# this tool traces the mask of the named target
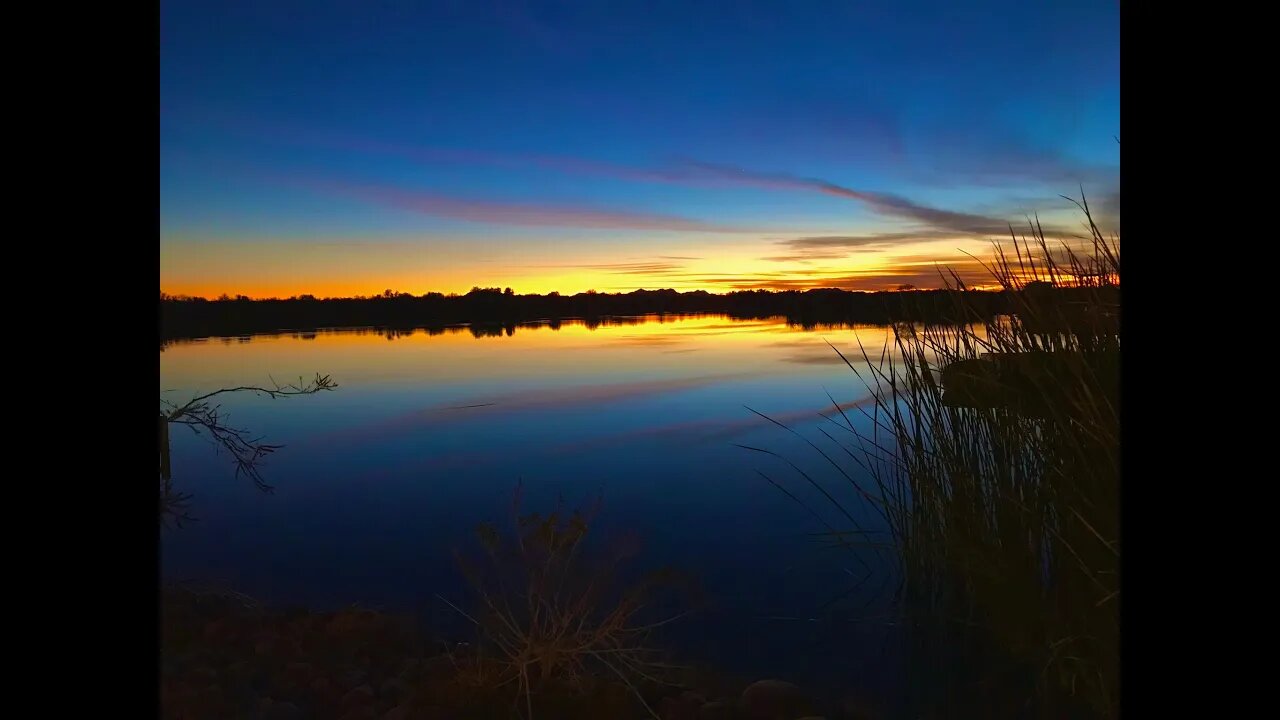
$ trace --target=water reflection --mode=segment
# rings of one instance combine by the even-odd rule
[[[780,324],[790,329],[817,331],[870,327],[843,323],[820,323],[787,321],[780,318],[763,320],[730,320],[727,316],[698,314],[694,315],[656,314],[633,316],[608,316],[587,318],[553,319],[540,321],[500,323],[477,323],[399,328],[380,327],[328,328],[298,332],[288,331],[216,338],[182,338],[161,340],[161,349],[177,344],[220,342],[224,344],[245,343],[258,339],[281,337],[303,340],[311,340],[328,335],[380,336],[390,340],[413,337],[418,334],[432,336],[468,334],[475,338],[514,336],[517,332],[544,329],[557,331],[564,327],[581,327],[590,330],[623,326],[680,324],[711,319],[719,322],[700,327],[702,331],[731,330],[738,332],[751,327],[775,327]]]
[[[201,522],[164,537],[163,570],[167,577],[217,581],[268,601],[338,605],[353,602],[421,611],[432,624],[455,620],[428,600],[457,581],[449,551],[480,522],[501,517],[514,484],[523,482],[529,507],[603,497],[601,532],[635,531],[644,541],[646,563],[679,566],[698,576],[714,599],[712,611],[682,630],[686,651],[748,674],[795,673],[844,685],[852,675],[880,683],[889,666],[880,655],[885,628],[865,620],[878,612],[889,578],[867,576],[872,561],[813,547],[823,523],[760,476],[787,483],[795,471],[776,457],[745,451],[739,445],[767,448],[787,457],[820,482],[839,482],[801,441],[754,414],[746,405],[821,441],[820,426],[857,417],[868,393],[827,342],[854,360],[864,347],[877,356],[889,337],[888,328],[871,326],[804,328],[779,319],[739,321],[720,316],[652,316],[549,323],[405,329],[338,329],[168,343],[161,354],[161,386],[193,395],[257,378],[332,375],[343,391],[288,404],[250,396],[226,399],[237,420],[285,446],[264,470],[277,492],[265,497],[236,480],[206,445],[180,434],[172,438],[173,465],[197,505]],[[836,643],[870,648],[866,657],[842,653],[848,664],[835,666],[821,648]],[[797,483],[787,489],[820,513],[829,512],[816,489]]]

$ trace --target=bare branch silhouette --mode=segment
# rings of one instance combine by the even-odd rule
[[[241,392],[250,392],[275,399],[314,394],[335,389],[339,386],[330,376],[317,374],[312,381],[305,383],[301,378],[295,383],[282,385],[271,379],[272,386],[242,386],[221,389],[195,397],[181,405],[160,398],[161,407],[158,418],[159,436],[160,513],[162,523],[171,518],[179,528],[183,521],[194,520],[187,512],[190,496],[173,490],[170,456],[169,425],[183,425],[232,456],[236,469],[236,476],[248,476],[262,492],[271,492],[272,488],[262,477],[260,466],[264,458],[284,446],[263,442],[263,437],[255,437],[246,429],[231,426],[228,414],[210,400],[218,395]]]

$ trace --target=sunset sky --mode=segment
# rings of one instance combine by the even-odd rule
[[[267,2],[163,0],[161,4],[160,143],[160,290],[171,294],[268,296],[464,292],[474,286],[509,286],[520,292],[840,287],[850,289],[938,286],[938,264],[974,270],[964,251],[980,256],[1034,212],[1055,234],[1082,234],[1079,214],[1060,196],[1086,193],[1105,230],[1119,231],[1119,22],[1117,1],[1040,2],[776,1],[539,2],[534,0]]]

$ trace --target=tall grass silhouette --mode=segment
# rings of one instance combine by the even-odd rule
[[[862,363],[840,356],[867,387],[874,402],[831,417],[844,432],[826,433],[869,480],[862,482],[831,454],[821,453],[852,485],[860,502],[871,504],[892,537],[889,555],[901,583],[897,599],[909,641],[908,666],[913,717],[1115,717],[1118,713],[1120,565],[1119,486],[1120,239],[1100,231],[1083,196],[1077,204],[1089,233],[1083,244],[1051,244],[1037,220],[1007,245],[996,244],[993,259],[985,265],[1008,299],[1008,314],[986,319],[967,301],[965,284],[953,272],[947,280],[955,304],[948,324],[895,324],[890,341],[878,355],[862,348]],[[823,490],[826,499],[851,518],[838,498]],[[843,542],[855,542],[856,533],[832,531]]]

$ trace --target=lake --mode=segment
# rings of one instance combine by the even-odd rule
[[[843,423],[830,398],[840,403],[856,426],[869,427],[857,408],[870,394],[826,342],[859,359],[859,343],[877,356],[890,334],[884,326],[802,328],[777,320],[647,316],[599,321],[411,331],[351,329],[172,342],[160,350],[162,396],[177,403],[218,388],[329,375],[340,384],[335,392],[275,400],[243,393],[222,396],[231,423],[282,447],[262,469],[274,492],[263,494],[206,440],[175,426],[171,431],[174,484],[192,496],[193,523],[162,533],[162,572],[165,580],[192,580],[223,585],[268,603],[332,607],[353,603],[416,614],[443,633],[459,631],[457,614],[435,596],[464,603],[466,595],[450,551],[474,544],[474,527],[485,520],[507,528],[514,489],[521,484],[525,511],[548,512],[560,497],[569,508],[603,501],[591,534],[604,541],[631,532],[641,543],[634,565],[645,570],[669,564],[694,575],[706,590],[709,606],[675,625],[669,637],[678,659],[707,663],[747,677],[782,677],[809,686],[888,688],[896,678],[887,612],[895,582],[868,553],[833,548],[814,534],[849,524],[787,461],[827,488],[867,527],[875,527],[847,481],[806,441],[754,414],[752,408],[798,430],[857,478],[857,465],[820,431],[853,440],[822,413]],[[764,478],[763,473],[808,506],[821,520]],[[770,450],[780,458],[738,446]]]

